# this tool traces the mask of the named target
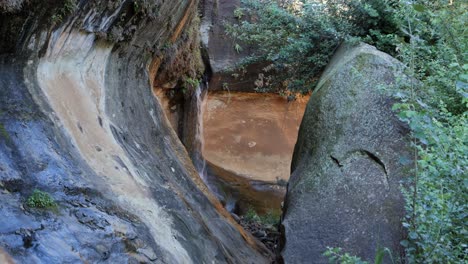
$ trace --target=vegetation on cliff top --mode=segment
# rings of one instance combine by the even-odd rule
[[[245,60],[246,64],[256,61],[268,61],[272,64],[265,68],[266,76],[268,85],[258,86],[259,91],[269,91],[273,89],[281,93],[307,92],[313,89],[320,74],[343,39],[364,38],[370,43],[387,50],[394,49],[395,44],[388,41],[380,36],[390,37],[398,31],[398,26],[392,13],[392,7],[387,0],[376,0],[363,4],[358,0],[345,1],[341,0],[315,1],[275,1],[243,0],[244,7],[236,9],[235,14],[238,18],[245,17],[249,20],[239,20],[239,25],[226,25],[228,33],[242,43],[257,46],[257,52]]]
[[[278,1],[266,0],[243,0],[243,7],[236,10],[235,15],[239,20],[239,25],[227,25],[227,32],[241,43],[258,46],[258,52],[243,63],[259,60],[270,61],[271,65],[263,70],[270,74],[268,81],[272,85],[257,87],[259,91],[275,91],[286,94],[313,90],[317,79],[341,41],[364,41],[396,57],[407,66],[407,74],[420,81],[385,88],[400,101],[393,107],[399,114],[400,119],[408,123],[412,130],[415,166],[411,173],[409,188],[404,188],[407,215],[402,224],[408,230],[408,238],[400,243],[406,248],[406,261],[412,263],[459,263],[465,261],[468,254],[466,220],[467,222],[468,186],[467,170],[468,166],[468,123],[467,119],[468,95],[467,27],[468,15],[466,1],[450,0],[414,0],[410,1],[396,0],[301,0]],[[332,256],[345,257],[353,263],[359,263],[359,259],[338,251],[328,251]]]

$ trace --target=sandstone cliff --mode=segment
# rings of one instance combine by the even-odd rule
[[[196,16],[197,0],[161,1],[32,1],[1,3],[0,32],[4,38],[0,44],[0,122],[2,130],[0,141],[0,216],[0,245],[19,263],[107,262],[204,263],[218,262],[241,263],[265,263],[267,252],[239,227],[211,194],[198,176],[184,148],[171,128],[152,92],[152,87],[159,77],[176,78],[163,72],[177,63],[167,59],[169,46],[190,35],[187,31]],[[35,188],[49,192],[58,205],[56,211],[31,208],[23,204]],[[178,69],[185,73],[195,69]]]

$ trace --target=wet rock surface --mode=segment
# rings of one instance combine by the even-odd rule
[[[47,9],[59,11],[52,3],[42,5],[36,1],[29,1],[20,12],[1,14],[1,32],[8,33],[0,46],[0,199],[0,248],[20,263],[79,263],[83,262],[128,263],[198,263],[202,262],[257,263],[268,263],[268,250],[259,244],[235,222],[201,182],[184,148],[169,125],[151,91],[151,83],[159,69],[164,44],[179,38],[196,13],[197,1],[154,1],[138,8],[128,1],[118,1],[110,4],[99,1],[78,1],[76,9],[63,13],[62,20],[50,23],[51,14]],[[35,188],[48,193],[58,205],[54,210],[27,207],[25,203]]]
[[[322,253],[329,247],[342,247],[345,251],[369,261],[373,260],[377,249],[386,247],[390,249],[395,257],[402,255],[403,250],[399,243],[405,235],[400,221],[404,215],[404,201],[399,187],[408,167],[402,160],[409,160],[409,142],[407,137],[408,129],[395,115],[391,109],[393,101],[379,87],[385,86],[389,88],[396,85],[398,80],[404,80],[400,63],[394,59],[370,46],[364,44],[353,47],[345,44],[336,54],[321,78],[308,104],[301,126],[292,161],[292,173],[288,186],[282,223],[282,248],[281,255],[285,263],[329,263]]]
[[[275,183],[270,183],[259,181],[254,181],[246,179],[234,173],[227,171],[208,162],[207,165],[207,179],[211,182],[215,189],[215,191],[219,196],[220,200],[227,210],[236,214],[241,215],[245,214],[250,209],[251,209],[260,214],[266,214],[272,212],[277,214],[281,214],[281,205],[283,201],[286,189],[285,185],[279,185]]]

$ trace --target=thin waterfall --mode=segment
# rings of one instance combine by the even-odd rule
[[[226,209],[231,212],[235,209],[236,200],[231,197],[226,197],[227,193],[221,192],[213,176],[208,174],[207,162],[203,156],[204,144],[204,130],[203,132],[204,125],[203,118],[208,96],[208,82],[204,82],[197,86],[193,94],[191,101],[191,107],[192,113],[197,115],[192,117],[195,122],[192,125],[193,132],[192,137],[193,142],[191,146],[191,156],[195,167],[199,175],[210,190],[220,201],[224,201]]]
[[[206,103],[205,97],[207,96],[208,84],[204,83],[197,86],[194,94],[195,98],[195,103],[197,110],[197,115],[195,127],[195,137],[193,158],[194,164],[200,176],[207,185],[211,188],[207,178],[207,173],[206,162],[203,156],[204,139],[203,130],[203,116],[204,110]],[[207,89],[203,89],[205,85]]]

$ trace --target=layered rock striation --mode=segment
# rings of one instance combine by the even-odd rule
[[[172,129],[152,91],[154,84],[170,63],[164,63],[168,52],[167,47],[188,35],[187,30],[196,17],[197,1],[182,0],[172,1],[113,1],[67,1],[61,2],[26,1],[17,5],[6,5],[2,10],[0,31],[5,37],[0,46],[0,130],[0,198],[2,202],[0,209],[0,246],[20,263],[109,262],[199,263],[218,262],[241,263],[268,263],[268,252],[241,229],[210,193],[199,177],[185,149]],[[28,207],[25,202],[34,189],[40,189],[50,194],[58,205],[51,210]]]

